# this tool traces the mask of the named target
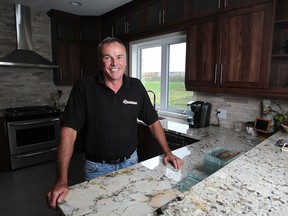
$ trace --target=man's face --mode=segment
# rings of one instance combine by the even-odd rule
[[[102,49],[102,69],[104,73],[104,77],[109,80],[111,81],[122,80],[123,74],[125,73],[127,61],[126,63],[126,52],[125,47],[124,47],[120,44],[118,42],[114,42],[109,44],[105,44]]]

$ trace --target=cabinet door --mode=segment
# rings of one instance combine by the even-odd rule
[[[268,0],[221,0],[224,2],[222,3],[225,10],[228,10],[237,8],[242,7],[246,7],[254,5],[265,2],[270,1]]]
[[[59,68],[56,75],[55,73],[54,76],[54,80],[55,84],[71,85],[72,84],[80,77],[80,71],[79,50],[79,42],[74,42],[62,40],[58,40],[58,50]]]
[[[170,24],[178,22],[184,20],[186,17],[186,7],[185,9],[186,3],[188,1],[182,0],[166,0],[164,6],[164,10],[162,11],[163,15],[163,23],[168,24]]]
[[[273,38],[271,64],[270,80],[269,85],[270,89],[277,90],[287,95],[288,89],[288,31],[288,0],[276,0],[275,15]]]
[[[159,0],[158,1],[154,1],[150,2],[149,3],[145,5],[145,27],[155,27],[161,24],[162,22],[162,10],[161,1]]]
[[[192,0],[191,7],[192,17],[197,17],[209,15],[215,14],[219,12],[220,12],[221,4],[221,0]]]
[[[127,32],[127,20],[126,15],[122,15],[122,16],[116,18],[116,26],[115,30],[116,28],[115,34],[117,37],[120,36],[125,35]]]
[[[128,12],[127,17],[127,33],[131,34],[139,32],[142,30],[143,22],[143,15],[142,8],[138,8],[138,9]]]
[[[211,17],[202,18],[197,20],[190,24],[188,29],[187,40],[187,48],[186,73],[185,80],[186,88],[189,86],[216,86],[218,76],[217,72],[219,60],[218,58],[220,49],[219,47],[221,43],[219,35],[220,26],[220,21],[218,16],[209,16]]]
[[[100,40],[101,30],[101,26],[100,22],[98,18],[87,17],[83,18],[81,16],[80,21],[80,40],[82,41],[86,41],[97,42]]]
[[[73,17],[67,16],[69,17],[57,17],[58,36],[59,39],[62,39],[74,41],[78,41],[79,39],[79,32],[78,19],[77,17]]]
[[[106,38],[107,37],[111,37],[115,36],[115,21],[114,19],[111,19],[103,21],[102,28],[102,39]]]
[[[91,75],[93,76],[98,74],[99,70],[99,62],[97,52],[98,43],[94,42],[82,42],[81,45],[81,75]]]
[[[268,67],[269,63],[270,44],[272,20],[272,16],[271,12],[272,3],[261,4],[228,12],[224,14],[223,31],[223,43],[221,51],[222,57],[222,75],[220,82],[221,85],[229,87],[254,88],[261,88],[266,87],[267,83]]]

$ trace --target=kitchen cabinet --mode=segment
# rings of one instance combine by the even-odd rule
[[[10,152],[9,148],[9,144],[7,130],[6,125],[5,118],[1,116],[1,112],[0,114],[0,171],[7,171],[11,169]]]
[[[80,76],[80,65],[79,61],[80,49],[79,38],[80,40],[79,27],[79,21],[78,16],[57,11],[51,9],[48,13],[51,23],[52,52],[53,63],[59,65],[59,68],[53,70],[53,80],[56,85],[72,85]]]
[[[135,8],[128,11],[117,18],[116,19],[116,33],[115,31],[116,36],[120,36],[120,37],[124,35],[136,33],[141,31],[142,29],[143,24],[142,23],[142,6]]]
[[[149,1],[145,2],[144,7],[145,14],[144,17],[145,29],[150,28],[156,28],[163,25],[169,25],[177,23],[184,21],[187,19],[188,11],[187,12],[188,7],[187,6],[189,2],[190,1],[184,0],[151,0],[153,1]]]
[[[228,90],[222,88],[238,88],[243,89],[247,88],[254,89],[264,89],[267,85],[267,77],[269,64],[270,42],[271,36],[270,32],[272,24],[272,2],[266,2],[268,3],[258,4],[252,6],[240,8],[201,18],[192,20],[188,27],[186,75],[185,82],[187,90],[200,90],[222,92]]]
[[[97,51],[98,45],[101,39],[100,37],[101,35],[101,21],[99,17],[89,16],[83,16],[85,17],[80,17],[80,75],[96,75],[99,71],[98,56]]]
[[[107,19],[104,18],[102,21],[102,39],[106,38],[107,37],[114,37],[115,35],[115,18],[111,18],[111,17]]]
[[[142,124],[138,124],[138,146],[137,150],[139,162],[149,159],[153,157],[158,156],[163,154],[163,151],[158,142],[153,136],[148,126]],[[166,137],[168,145],[172,151],[173,150],[174,150],[199,141],[199,140],[194,139],[192,138],[179,135],[177,132],[173,133],[174,132],[165,132]]]
[[[271,63],[270,74],[269,85],[269,89],[277,93],[281,93],[287,95],[288,91],[288,1],[284,0],[275,0],[275,15],[274,26],[273,37],[272,48]]]
[[[116,13],[112,12],[111,14],[109,13],[104,16],[103,23],[103,38],[114,36],[120,38],[124,36],[137,33],[142,31],[143,21],[143,15],[142,4],[135,5],[134,1],[131,6],[125,4],[125,8],[121,9],[119,14],[117,11]]]
[[[54,10],[51,10],[47,13],[51,21],[52,48],[53,62],[59,66],[59,68],[53,70],[53,77],[55,85],[73,85],[77,79],[78,79],[83,75],[94,75],[98,72],[98,68],[97,47],[100,40],[101,30],[100,20],[98,17],[82,16],[78,16]]]
[[[192,0],[190,6],[191,10],[191,14],[193,18],[197,17],[201,17],[209,15],[213,15],[217,13],[243,7],[246,7],[265,2],[270,1],[268,0]]]
[[[55,85],[56,84],[71,84],[71,85],[78,79],[79,79],[80,75],[79,48],[79,42],[77,41],[69,41],[58,39],[58,44],[57,42],[58,47],[57,52],[55,55],[57,55],[57,61],[56,61],[59,66],[59,69],[53,69],[56,71],[53,76]]]

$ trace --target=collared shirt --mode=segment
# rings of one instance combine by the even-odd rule
[[[72,128],[79,132],[81,141],[85,152],[96,158],[113,159],[126,156],[133,153],[137,147],[137,118],[149,125],[153,124],[158,119],[157,114],[143,85],[138,79],[124,76],[122,86],[116,94],[104,84],[101,73],[96,77],[88,76],[84,76],[77,81],[73,87],[70,94],[69,99],[65,108],[63,119],[63,126]]]

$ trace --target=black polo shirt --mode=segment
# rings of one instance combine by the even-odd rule
[[[72,128],[79,132],[84,151],[94,158],[109,160],[127,156],[133,153],[137,147],[137,118],[149,125],[154,123],[158,118],[157,114],[152,105],[146,90],[139,79],[123,76],[123,84],[119,91],[115,94],[112,90],[105,85],[101,75],[96,76],[98,77],[84,76],[76,82],[72,89],[64,112],[63,121],[63,126]]]

